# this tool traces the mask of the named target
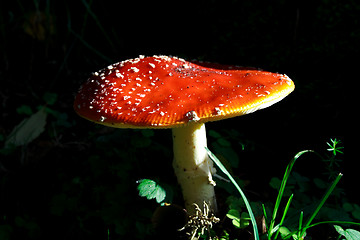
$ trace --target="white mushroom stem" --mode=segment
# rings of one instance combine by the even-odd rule
[[[205,148],[207,144],[205,125],[206,124],[193,122],[184,127],[172,129],[174,158],[173,166],[179,183],[181,187],[186,208],[189,214],[195,213],[194,203],[198,205],[203,210],[204,200],[213,212],[216,212],[217,208],[214,188],[215,184],[212,178],[212,174],[214,173],[213,163],[209,158]]]

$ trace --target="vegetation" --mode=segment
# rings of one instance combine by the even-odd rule
[[[296,89],[290,96],[274,107],[241,117],[207,124],[209,150],[215,154],[214,161],[219,162],[216,192],[219,209],[219,222],[203,208],[198,219],[193,218],[193,223],[204,218],[210,229],[198,228],[194,237],[220,239],[253,239],[258,231],[260,240],[291,239],[329,239],[358,239],[360,205],[355,187],[358,182],[357,159],[344,157],[344,138],[346,96],[345,85],[356,79],[354,55],[359,55],[359,3],[355,1],[320,0],[315,2],[274,0],[271,4],[261,1],[186,1],[164,9],[162,2],[148,1],[141,4],[131,0],[126,7],[100,0],[62,1],[19,1],[6,1],[0,4],[0,104],[1,108],[0,133],[0,240],[27,239],[95,239],[99,240],[132,239],[187,239],[196,227],[190,224],[182,231],[188,220],[182,208],[182,196],[173,173],[163,169],[171,169],[172,154],[171,135],[167,130],[135,130],[106,128],[81,119],[73,111],[74,94],[91,72],[101,69],[111,63],[140,55],[164,54],[228,64],[260,67],[269,71],[285,73],[295,82]],[[304,148],[314,151],[303,153]],[[241,196],[239,188],[247,198]]]
[[[302,151],[296,154],[287,167],[284,175],[282,181],[276,177],[272,178],[269,184],[278,191],[278,195],[275,204],[267,203],[261,203],[262,208],[262,212],[256,205],[260,203],[250,203],[241,189],[239,185],[219,159],[207,148],[210,158],[214,161],[216,165],[226,176],[241,195],[241,199],[233,195],[229,196],[227,201],[229,210],[226,215],[228,219],[232,220],[233,228],[241,230],[248,229],[251,224],[253,226],[253,239],[286,239],[301,240],[306,238],[308,229],[324,224],[332,224],[339,235],[338,240],[342,237],[348,240],[360,239],[360,232],[350,228],[344,231],[338,224],[360,226],[360,216],[358,215],[359,205],[350,203],[343,199],[336,199],[336,205],[330,204],[325,207],[326,213],[323,211],[322,221],[313,222],[334,190],[341,178],[343,174],[338,174],[332,184],[328,187],[325,181],[318,178],[314,178],[313,183],[320,191],[328,188],[320,200],[314,197],[310,198],[308,192],[311,189],[309,185],[310,180],[296,172],[292,173],[292,169],[297,159],[306,152],[314,152],[308,150]],[[158,185],[152,180],[142,180],[138,187],[139,195],[151,199],[155,198],[158,203],[165,199],[166,191]],[[331,175],[332,171],[331,167],[337,154],[342,152],[343,147],[338,145],[342,142],[336,139],[331,139],[327,144],[330,148],[326,149],[333,153],[329,155],[324,156],[317,154],[323,162],[329,162],[328,174]],[[223,231],[219,233],[210,232],[210,228],[206,234],[203,230],[198,232],[198,238],[232,239],[237,239],[238,235],[229,233],[234,233],[233,229],[227,229],[219,228]],[[260,237],[257,225],[256,217],[262,219],[263,229]],[[289,196],[287,202],[281,210],[280,205],[284,196]],[[294,194],[299,197],[299,201],[294,201],[296,208],[291,207]],[[283,212],[279,222],[275,224],[277,219],[277,212]],[[205,227],[202,222],[199,222],[196,230],[200,228]],[[195,238],[197,232],[191,231],[191,239]],[[287,185],[290,176],[293,177],[291,184]],[[295,192],[296,185],[300,186],[299,192]],[[352,216],[349,215],[349,209],[352,209]],[[296,221],[296,215],[300,215],[298,221]],[[339,208],[339,203],[342,203],[343,208]],[[217,132],[212,134],[221,137]],[[338,193],[335,197],[340,198]],[[162,200],[157,199],[160,195]],[[337,219],[332,219],[335,215]],[[201,212],[195,215],[202,214]]]

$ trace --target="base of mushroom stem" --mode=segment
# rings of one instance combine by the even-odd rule
[[[205,230],[209,232],[213,225],[217,223],[221,220],[215,216],[210,210],[210,209],[209,205],[205,202],[203,202],[203,209],[200,208],[197,204],[193,204],[195,208],[196,212],[192,215],[188,216],[188,221],[183,228],[182,228],[177,231],[181,231],[186,230],[188,235],[192,237],[189,239],[194,239],[195,235],[199,232],[200,232],[202,236],[205,232]]]
[[[192,214],[196,212],[196,206],[202,209],[206,207],[209,208],[209,211],[214,213],[217,212],[217,205],[215,195],[215,188],[214,190],[215,183],[212,179],[202,175],[202,176],[193,177],[197,175],[192,171],[188,172],[184,173],[183,172],[181,176],[177,176],[179,183],[181,187],[184,200],[185,207],[188,213]]]

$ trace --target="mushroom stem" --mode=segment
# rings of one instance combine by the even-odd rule
[[[205,125],[206,124],[193,122],[188,124],[188,126],[179,128],[172,128],[174,159],[173,166],[179,183],[182,189],[185,205],[186,208],[189,214],[195,213],[194,203],[198,205],[202,210],[204,206],[204,202],[206,202],[211,210],[211,211],[216,212],[217,208],[214,188],[215,184],[212,178],[212,174],[216,172],[213,167],[213,163],[209,158],[205,148],[207,145]]]

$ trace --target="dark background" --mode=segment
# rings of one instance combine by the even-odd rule
[[[359,20],[360,3],[354,1],[327,0],[311,1],[192,1],[107,1],[91,0],[67,1],[1,1],[0,6],[0,93],[1,115],[0,130],[2,145],[10,131],[27,116],[16,111],[21,105],[28,105],[35,112],[37,107],[47,105],[42,98],[45,92],[57,94],[56,102],[50,108],[59,114],[49,114],[45,131],[35,140],[26,146],[16,148],[13,152],[1,155],[0,166],[0,232],[13,238],[82,239],[97,236],[101,239],[107,239],[107,228],[114,236],[129,226],[124,223],[118,223],[113,213],[132,216],[129,221],[137,220],[145,219],[156,205],[147,206],[141,214],[135,210],[145,202],[137,196],[135,181],[142,178],[160,177],[165,182],[175,182],[171,173],[171,145],[170,130],[157,130],[151,138],[151,149],[139,149],[134,142],[143,136],[139,131],[110,129],[92,124],[78,117],[72,109],[73,100],[78,88],[92,72],[100,69],[111,63],[143,55],[161,54],[221,63],[256,67],[275,72],[285,73],[295,82],[296,90],[280,103],[250,115],[208,124],[206,128],[222,132],[233,129],[240,133],[237,141],[251,143],[253,151],[237,151],[240,158],[240,165],[235,174],[252,182],[252,191],[257,191],[256,186],[267,186],[271,176],[281,176],[289,160],[300,150],[311,149],[324,152],[331,137],[345,141],[344,130],[346,126],[345,109],[350,107],[345,100],[345,85],[357,79],[355,59],[359,56],[360,29]],[[349,199],[355,199],[355,188],[360,182],[352,169],[357,168],[357,159],[352,157],[342,161],[339,168],[344,174],[341,185]],[[297,167],[297,171],[309,176],[321,175],[324,167],[322,161],[305,158]],[[149,164],[150,155],[158,160]],[[166,170],[166,174],[160,172],[159,166]]]

